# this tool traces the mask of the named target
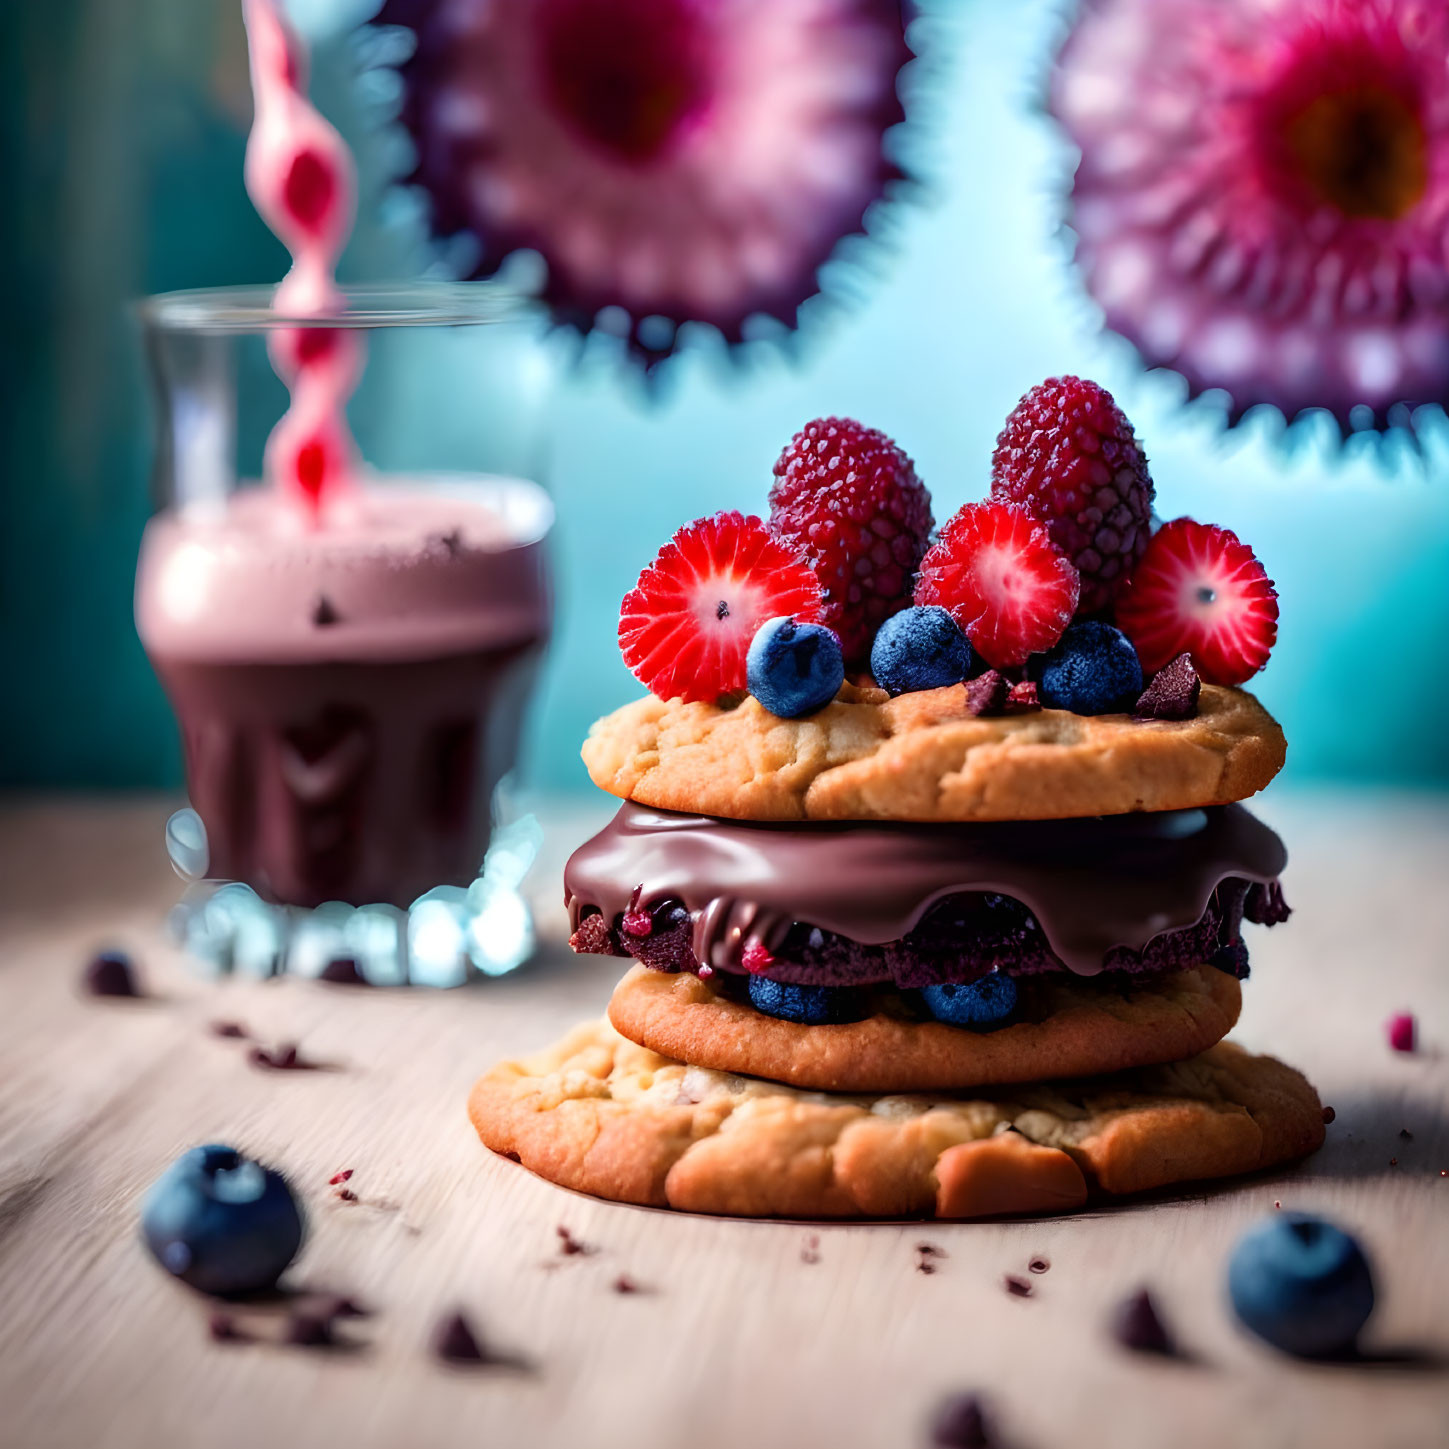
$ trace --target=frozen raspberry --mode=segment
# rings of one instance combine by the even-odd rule
[[[817,418],[797,433],[774,466],[775,481],[770,490],[770,530],[795,548],[815,572],[825,595],[820,620],[839,636],[847,665],[866,661],[878,626],[909,603],[911,586],[933,526],[930,497],[906,454],[886,434],[846,418]]]
[[[985,663],[999,669],[1023,665],[1031,654],[1049,649],[1058,642],[1077,609],[1080,585],[1077,571],[1035,518],[1023,508],[995,500],[964,506],[944,527],[922,562],[914,596],[918,605],[939,605],[948,610]]]
[[[1117,602],[1118,624],[1132,641],[1145,670],[1157,671],[1184,652],[1203,680],[1216,685],[1240,685],[1265,665],[1276,639],[1279,610],[1276,589],[1255,555],[1232,531],[1182,517],[1164,525],[1155,535]]]
[[[775,616],[788,615],[803,623],[820,618],[821,591],[815,576],[789,546],[770,534],[760,519],[729,512],[698,520],[680,529],[640,576],[637,586],[623,599],[618,636],[625,663],[657,697],[711,702],[746,689],[748,648],[761,624]]]
[[[998,438],[992,464],[992,497],[1023,505],[1045,524],[1052,538],[1081,574],[1081,610],[1091,614],[1105,609],[1147,546],[1154,491],[1147,463],[1130,424],[1109,393],[1094,382],[1071,376],[1047,379],[1029,391],[1014,408]]]

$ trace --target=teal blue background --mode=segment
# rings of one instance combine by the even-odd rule
[[[1265,417],[1227,436],[1211,403],[1185,406],[1174,378],[1144,375],[1127,347],[1103,334],[1073,278],[1059,222],[1059,186],[1071,163],[1036,104],[1059,16],[1051,0],[1009,5],[932,4],[918,36],[933,58],[911,78],[918,129],[909,153],[925,180],[918,199],[882,218],[879,241],[830,273],[841,306],[812,307],[803,342],[788,354],[760,342],[730,360],[706,345],[647,391],[598,346],[576,362],[554,345],[544,359],[561,370],[549,413],[547,480],[558,504],[559,630],[533,733],[530,778],[550,788],[587,788],[576,747],[591,718],[636,693],[613,644],[617,602],[664,539],[684,520],[723,507],[761,510],[774,456],[800,423],[823,412],[850,413],[895,435],[935,494],[938,520],[985,491],[991,444],[1005,414],[1024,389],[1049,372],[1084,371],[1110,386],[1133,419],[1150,455],[1163,516],[1185,513],[1230,525],[1252,544],[1282,588],[1281,643],[1256,689],[1287,727],[1293,776],[1449,784],[1449,450],[1439,434],[1417,455],[1407,447],[1331,446],[1310,426],[1287,435]],[[177,783],[175,731],[131,629],[130,594],[136,547],[147,513],[149,434],[138,344],[125,304],[150,290],[276,278],[285,258],[249,208],[240,180],[248,108],[241,28],[231,0],[28,0],[8,13],[0,58],[0,129],[9,195],[0,281],[7,295],[0,372],[0,613],[4,650],[0,784],[119,787]],[[414,212],[385,186],[398,161],[345,28],[368,4],[299,0],[296,13],[319,41],[316,95],[358,145],[364,176],[362,219],[344,270],[352,279],[410,273],[426,260]],[[442,341],[422,383],[455,400],[460,416],[488,418],[487,377]],[[406,459],[415,442],[403,417],[385,452]]]

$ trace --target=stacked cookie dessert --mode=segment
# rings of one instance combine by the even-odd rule
[[[1258,1170],[1311,1152],[1323,1141],[1323,1113],[1313,1088],[1294,1069],[1221,1040],[1237,1021],[1249,959],[1241,927],[1283,922],[1283,844],[1241,805],[1279,771],[1286,751],[1280,727],[1240,685],[1264,664],[1276,636],[1276,593],[1253,554],[1229,531],[1182,518],[1153,530],[1153,484],[1129,422],[1096,384],[1066,377],[1033,388],[1008,419],[993,460],[990,498],[963,508],[932,538],[931,502],[910,461],[886,436],[847,420],[823,419],[801,430],[776,465],[769,521],[723,513],[680,529],[624,601],[619,637],[626,661],[652,693],[597,722],[583,750],[592,780],[625,802],[610,825],[572,855],[564,879],[576,951],[634,958],[602,1022],[585,1024],[541,1055],[497,1066],[474,1087],[470,1114],[485,1143],[560,1184],[622,1201],[741,1215],[970,1217],[1073,1210],[1091,1198]]]

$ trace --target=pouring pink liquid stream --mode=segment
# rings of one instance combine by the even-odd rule
[[[243,0],[255,110],[245,158],[245,183],[256,208],[290,252],[294,265],[275,291],[274,309],[283,316],[324,318],[343,309],[346,300],[335,281],[335,265],[352,231],[356,202],[355,162],[339,134],[313,107],[306,96],[308,56],[300,39],[273,0]],[[342,508],[356,487],[357,453],[343,409],[358,381],[364,361],[364,346],[358,332],[309,327],[274,331],[269,341],[270,360],[291,391],[291,406],[270,436],[265,455],[266,476],[298,509],[300,517],[314,524]]]

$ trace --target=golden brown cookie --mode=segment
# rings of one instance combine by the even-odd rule
[[[778,719],[750,696],[734,708],[645,697],[596,722],[581,752],[593,782],[611,794],[661,809],[750,820],[849,820],[954,821],[1048,819],[1195,808],[1242,800],[1262,789],[1282,768],[1286,747],[1281,728],[1251,694],[1204,684],[1197,717],[1184,721],[1133,721],[1128,715],[1082,716],[1057,710],[983,719],[968,714],[961,685],[889,697],[881,690],[845,685],[832,705],[802,720]]]
[[[635,965],[620,982],[607,1009],[611,1023],[624,1036],[661,1054],[696,1065],[822,1091],[873,1092],[955,1091],[967,1088],[1097,1075],[1192,1056],[1219,1042],[1236,1024],[1242,1003],[1238,980],[1209,966],[1138,978],[1084,978],[1058,972],[1020,979],[1016,1020],[994,1031],[978,1032],[906,1014],[898,992],[875,993],[876,1011],[862,1020],[808,1026],[762,1014],[690,973],[670,974]]]
[[[934,1216],[956,1218],[1071,1211],[1094,1193],[1119,1194],[1261,1170],[1305,1155],[1320,1146],[1325,1131],[1318,1097],[1301,1073],[1225,1042],[1190,1060],[1082,1082],[1001,1089],[979,1096],[840,1096],[815,1093],[685,1065],[627,1041],[603,1022],[592,1022],[530,1059],[502,1063],[478,1081],[469,1100],[470,1117],[485,1144],[562,1186],[618,1201],[729,1215],[852,1218]]]

